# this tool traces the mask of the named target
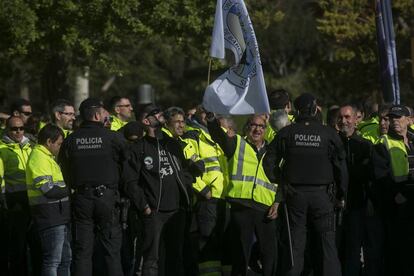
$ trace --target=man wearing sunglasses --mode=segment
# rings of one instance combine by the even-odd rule
[[[24,135],[24,125],[22,117],[12,116],[7,120],[5,134],[2,138],[0,148],[0,159],[2,171],[0,171],[0,176],[4,179],[5,185],[5,195],[7,206],[9,242],[8,254],[10,265],[10,275],[26,275],[27,271],[27,259],[26,255],[28,242],[32,241],[30,234],[29,227],[31,223],[31,219],[27,193],[26,174],[26,164],[32,149],[29,143],[29,139]],[[38,272],[40,268],[35,265],[40,265],[39,254],[39,247],[31,243],[31,252],[35,259],[31,259],[34,266],[34,270]]]
[[[61,128],[64,134],[64,138],[65,138],[72,132],[73,126],[76,116],[73,104],[67,100],[63,99],[59,99],[52,104],[52,120],[57,126]]]
[[[117,131],[124,126],[131,120],[133,108],[129,99],[125,97],[115,96],[113,97],[112,97],[109,104],[110,110],[112,114],[111,116],[112,120],[111,125],[111,130],[116,131]]]
[[[23,122],[24,125],[26,125],[28,119],[32,114],[32,107],[30,101],[20,98],[22,99],[18,99],[12,103],[10,111],[10,115],[20,117]]]

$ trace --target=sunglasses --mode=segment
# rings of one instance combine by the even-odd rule
[[[32,114],[32,112],[25,112],[21,111],[23,112],[19,112],[25,115],[26,116],[31,116]]]
[[[20,131],[24,131],[24,127],[10,127],[11,132],[12,131],[17,131],[15,132]]]

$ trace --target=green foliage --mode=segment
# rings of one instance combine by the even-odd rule
[[[91,74],[90,86],[94,94],[99,94],[103,83],[113,75],[117,78],[105,97],[115,94],[134,94],[139,84],[148,83],[153,84],[159,102],[165,105],[185,105],[195,101],[200,101],[207,82],[208,60],[216,1],[188,0],[90,0],[86,1],[20,0],[0,1],[0,81],[4,84],[0,89],[0,94],[12,94],[22,82],[28,84],[32,91],[45,93],[51,100],[57,97],[67,97],[67,93],[74,89],[71,78],[80,67],[89,66]],[[379,90],[374,0],[245,0],[256,32],[268,91],[282,86],[296,95],[304,91],[315,92],[327,103],[349,100],[365,95],[370,95]],[[412,88],[410,36],[414,33],[413,24],[414,5],[412,0],[392,0],[397,41],[397,50],[403,99],[411,100],[409,92]],[[229,65],[213,59],[211,81],[224,71]]]

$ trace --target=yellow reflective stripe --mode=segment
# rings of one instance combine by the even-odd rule
[[[205,172],[216,171],[221,171],[221,167],[217,166],[211,166],[213,167],[209,167],[205,168]]]
[[[199,274],[201,275],[210,276],[221,275],[221,262],[219,261],[208,261],[199,264]]]
[[[238,138],[241,140],[240,143],[239,153],[237,163],[238,161],[237,166],[236,175],[238,176],[242,176],[243,172],[243,164],[245,152],[246,142],[244,139]]]
[[[52,189],[53,189],[54,186],[57,186],[61,188],[65,187],[66,185],[64,181],[59,181],[53,182],[53,177],[50,175],[46,175],[37,177],[33,180],[33,186],[36,188],[36,184],[45,180],[48,180],[39,187],[37,189],[41,190],[44,193],[46,193]]]
[[[253,177],[255,176],[236,175],[232,175],[231,178],[231,180],[237,181],[248,182],[253,182],[253,183],[263,187],[274,192],[278,191],[277,190],[277,185],[270,183],[260,179]]]
[[[7,182],[11,182],[15,181],[20,182],[27,177],[25,171],[16,171],[18,172],[10,173],[6,173],[4,176],[4,180],[5,180],[7,184]]]
[[[51,175],[43,175],[45,176],[40,176],[33,179],[33,184],[35,185],[40,182],[44,180],[48,180],[46,181],[51,182],[53,178],[52,177]]]
[[[5,189],[6,193],[11,193],[15,192],[26,191],[27,189],[27,185],[25,184],[13,184],[11,185],[6,182]]]
[[[55,186],[62,188],[64,188],[66,186],[64,181],[58,181],[56,182],[47,182],[41,185],[38,189],[42,191],[44,193],[46,193],[51,190]]]
[[[209,157],[205,158],[202,158],[202,160],[206,163],[214,162],[218,162],[219,161],[218,157]]]
[[[56,203],[69,201],[69,197],[68,196],[63,198],[59,200],[53,200],[49,199],[43,195],[39,195],[37,196],[33,196],[29,197],[29,204],[32,206],[42,204],[52,204]]]

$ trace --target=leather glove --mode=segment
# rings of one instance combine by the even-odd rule
[[[189,160],[189,170],[193,177],[197,177],[202,175],[205,171],[205,165],[203,161],[201,160],[195,161]]]

